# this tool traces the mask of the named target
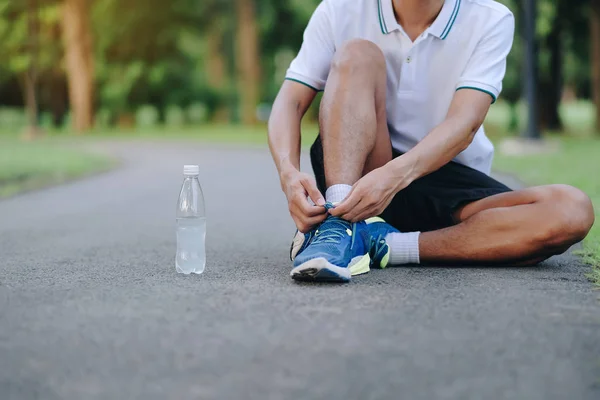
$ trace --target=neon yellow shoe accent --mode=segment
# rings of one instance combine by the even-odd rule
[[[390,251],[388,250],[387,254],[383,257],[380,263],[380,268],[384,269],[385,268],[387,267],[389,260],[390,255]]]
[[[368,273],[370,270],[370,257],[368,253],[361,257],[362,258],[352,265],[349,268],[350,271],[352,276],[357,275]]]
[[[385,222],[385,220],[379,217],[372,217],[367,219],[364,221],[368,224],[378,222]]]

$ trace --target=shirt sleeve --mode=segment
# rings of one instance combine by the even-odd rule
[[[478,43],[463,72],[458,82],[456,90],[465,89],[472,89],[481,91],[489,94],[495,103],[502,89],[502,83],[506,70],[506,60],[513,43],[515,24],[513,14],[508,14],[495,24]]]
[[[328,76],[332,59],[335,52],[335,46],[332,22],[333,14],[330,9],[329,1],[323,0],[316,9],[311,18],[304,33],[302,46],[298,54],[291,64],[286,73],[286,79],[298,82],[310,87],[318,91],[323,90]]]

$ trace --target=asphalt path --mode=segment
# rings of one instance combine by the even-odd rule
[[[248,148],[179,142],[103,142],[93,147],[122,159],[122,166],[109,173],[0,201],[0,399],[450,399],[600,399],[600,294],[585,278],[586,267],[567,254],[531,268],[485,268],[407,267],[377,270],[343,285],[296,283],[290,279],[289,246],[294,229],[267,149],[259,147]],[[207,206],[207,269],[202,276],[181,276],[174,271],[175,206],[185,163],[198,163]]]

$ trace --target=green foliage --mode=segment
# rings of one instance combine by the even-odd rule
[[[150,104],[164,111],[168,104],[184,104],[193,101],[200,91],[199,70],[200,56],[198,52],[202,39],[195,24],[203,17],[200,13],[201,3],[188,0],[177,0],[166,2],[159,0],[97,0],[92,12],[96,42],[96,67],[101,105],[117,113],[130,112],[142,105]]]
[[[0,125],[3,129],[14,130],[20,130],[27,126],[27,118],[24,110],[20,108],[6,108],[0,108]]]
[[[501,132],[517,133],[522,131],[526,128],[527,106],[523,100],[516,103],[512,104],[502,100],[500,100],[491,107],[485,121],[485,126]],[[594,131],[594,105],[589,101],[582,100],[580,101],[566,102],[560,105],[559,110],[560,116],[563,121],[566,133],[575,136],[586,136],[593,135]],[[510,125],[511,119],[511,113],[516,113],[517,124],[513,126]]]
[[[114,117],[114,116],[110,109],[106,108],[101,108],[96,112],[95,121],[95,125],[100,128],[106,128],[112,125]]]
[[[59,63],[62,56],[62,47],[57,30],[60,19],[59,5],[53,1],[40,1],[37,17],[39,24],[39,35],[33,38],[28,34],[28,13],[25,7],[26,2],[6,0],[0,0],[0,54],[2,54],[2,66],[11,74],[20,75],[27,71],[32,62],[32,49],[35,44],[38,50],[36,65],[39,72],[52,70]]]
[[[160,118],[159,112],[155,106],[149,105],[143,105],[137,109],[135,116],[136,124],[137,128],[153,128],[157,126],[159,122]]]
[[[93,0],[91,9],[96,85],[96,106],[101,112],[95,119],[100,126],[116,122],[121,114],[136,115],[138,109],[150,105],[166,120],[170,104],[183,108],[183,116],[172,117],[178,122],[200,123],[222,115],[235,116],[238,98],[235,55],[236,15],[235,0]],[[310,17],[321,0],[254,0],[258,22],[262,73],[261,102],[269,103],[274,100],[289,65],[301,45],[303,32]],[[590,77],[589,58],[588,0],[538,0],[537,36],[539,43],[538,55],[541,74],[546,81],[550,80],[550,52],[546,40],[558,28],[562,42],[563,80],[581,96],[589,96]],[[28,24],[27,1],[0,0],[0,90],[5,82],[21,82],[32,61]],[[64,78],[60,0],[38,0],[39,8],[38,64],[40,92],[49,93],[47,101],[42,101],[42,111],[49,111],[57,91],[52,82]],[[513,105],[521,98],[523,84],[522,2],[517,0],[500,0],[514,12],[518,24],[512,51],[509,55],[502,98]],[[223,78],[216,84],[207,67],[211,60],[208,36],[219,38],[219,54],[223,59]],[[21,96],[13,96],[10,105],[22,101]],[[312,107],[309,116],[316,116]]]
[[[209,111],[207,107],[204,103],[196,102],[191,104],[190,104],[186,110],[187,119],[190,123],[195,124],[199,124],[207,122],[208,118],[208,113]]]
[[[167,108],[165,112],[165,125],[169,127],[180,127],[185,125],[186,120],[185,113],[181,107],[176,106],[172,105]]]
[[[72,114],[69,110],[65,115],[63,121],[63,126],[60,128],[66,129],[70,129],[70,128],[72,125]]]
[[[39,117],[39,126],[43,129],[48,130],[52,129],[54,124],[53,123],[52,116],[50,113],[46,112],[42,112]]]
[[[115,112],[127,111],[130,107],[128,100],[129,95],[144,72],[144,64],[140,61],[135,61],[128,64],[120,64],[112,65],[99,63],[98,68],[98,73],[99,79],[103,81],[100,87],[99,95],[101,104]]]

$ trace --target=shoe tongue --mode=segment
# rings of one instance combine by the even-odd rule
[[[333,216],[329,216],[324,222],[323,225],[330,225],[334,226],[337,225],[342,225],[347,228],[351,226],[350,222],[341,218]]]

